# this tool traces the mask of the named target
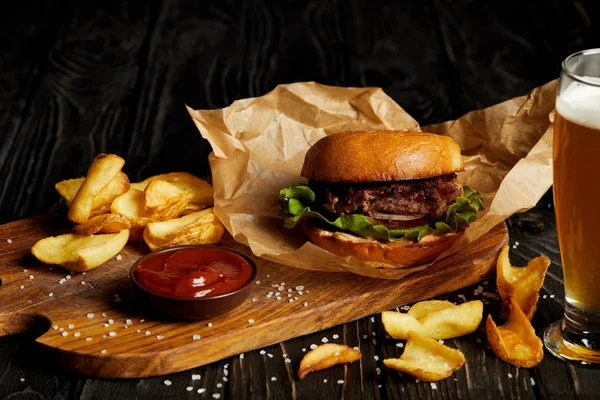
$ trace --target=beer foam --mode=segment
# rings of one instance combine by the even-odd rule
[[[592,86],[583,84],[578,82],[574,82],[565,90],[561,93],[556,103],[556,109],[564,118],[581,125],[594,129],[600,129],[600,86]],[[585,78],[593,84],[600,85],[600,78]]]

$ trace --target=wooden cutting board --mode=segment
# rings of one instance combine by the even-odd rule
[[[209,321],[167,321],[150,317],[136,299],[128,273],[133,262],[148,251],[144,244],[128,245],[117,258],[86,274],[69,272],[61,268],[40,263],[30,253],[31,246],[41,238],[69,231],[65,216],[56,214],[27,219],[0,226],[0,336],[28,332],[32,333],[40,347],[40,357],[61,367],[88,376],[107,378],[134,378],[160,375],[188,369],[357,319],[395,307],[459,289],[485,279],[493,272],[498,252],[509,241],[506,225],[501,224],[463,251],[401,280],[386,280],[362,277],[347,273],[326,273],[295,269],[254,257],[259,267],[259,281],[249,299],[238,308],[226,315]],[[225,237],[222,244],[250,255],[249,249]],[[280,300],[266,294],[281,291]],[[194,335],[200,335],[201,339],[193,340]]]

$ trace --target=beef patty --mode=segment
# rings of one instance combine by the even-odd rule
[[[373,223],[384,225],[390,229],[401,229],[430,223],[440,218],[455,199],[463,194],[462,186],[456,181],[456,173],[432,178],[402,181],[362,183],[338,183],[311,181],[310,186],[315,191],[317,202],[322,204],[323,208],[336,215],[346,215],[356,213],[366,215]],[[418,217],[417,219],[403,220],[393,219],[390,215],[406,217]]]

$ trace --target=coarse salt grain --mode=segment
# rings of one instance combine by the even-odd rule
[[[122,260],[122,256],[120,254],[116,256],[116,260],[118,261]]]
[[[20,381],[23,382],[26,380],[24,378],[20,378]]]
[[[533,377],[531,377],[530,380],[531,385],[534,386],[535,386],[536,383]]]
[[[149,335],[147,336],[151,335],[151,332],[150,331],[146,331],[145,334],[145,335]]]
[[[20,288],[22,291],[24,289],[24,285],[21,285]]]
[[[12,239],[8,239],[6,240],[8,244],[12,244]]]
[[[321,342],[323,343],[327,343],[328,341],[329,340],[325,337],[323,338],[322,338]]]
[[[124,322],[128,325],[131,325],[132,324],[132,320],[130,319],[128,319]]]
[[[216,393],[212,395],[213,398],[218,399],[219,399],[221,395],[218,393]]]
[[[117,335],[117,333],[113,331],[111,331],[110,333],[109,331],[109,336],[112,337],[118,336]]]
[[[329,381],[327,379],[323,379],[323,383],[327,383]]]
[[[65,337],[68,335],[68,332],[64,331],[63,333],[62,331],[62,336]]]
[[[513,376],[511,373],[510,373],[508,373],[508,377],[509,379],[514,377]]]
[[[93,313],[89,313],[88,315],[87,313],[87,318],[94,318],[94,314]]]
[[[370,320],[373,324],[375,322],[375,318],[374,317],[370,317]]]
[[[75,332],[73,336],[75,337],[79,337],[81,335],[80,332]]]
[[[304,302],[303,304],[305,308],[306,307],[308,306],[308,302]]]
[[[269,358],[273,358],[273,354],[269,353],[267,353],[267,355]]]
[[[109,319],[108,322],[109,324],[113,324],[114,322],[114,320],[113,319]]]
[[[430,385],[432,390],[436,390],[437,388],[437,384],[433,382],[431,382]]]
[[[192,339],[195,340],[200,340],[201,338],[201,336],[197,334],[196,334],[192,336]]]
[[[83,285],[84,285],[87,283],[84,281],[79,282]]]
[[[338,379],[337,384],[344,384],[344,380],[339,380]]]
[[[208,327],[212,327],[213,325],[213,324],[209,322],[207,325]]]
[[[379,361],[379,356],[377,355],[374,356],[375,361]]]
[[[59,327],[56,325],[54,325],[53,328],[54,330],[58,330]]]
[[[107,352],[107,350],[105,349],[103,349],[99,352],[102,354],[106,354]]]
[[[171,386],[172,382],[169,380],[165,380],[164,383],[164,385],[169,386]]]
[[[164,339],[164,336],[160,335],[158,335],[156,336],[157,340],[161,340]]]
[[[403,348],[404,346],[404,344],[402,343],[397,343],[396,346],[400,348]]]
[[[359,347],[358,346],[354,346],[353,349],[358,350],[359,350]]]
[[[265,350],[261,350],[259,353],[259,354],[264,355],[266,354],[266,351]]]
[[[277,379],[274,375],[272,378],[271,376],[271,381],[277,381]]]
[[[71,279],[71,275],[67,275],[65,278],[66,280],[70,280]]]
[[[262,281],[258,280],[254,283],[257,285],[261,284],[261,282]]]
[[[107,314],[103,312],[101,315],[103,317],[107,317]],[[142,322],[141,320],[140,322]]]
[[[88,337],[85,339],[87,342],[92,341],[92,338],[90,337]]]
[[[296,288],[294,288],[298,291],[300,291],[304,290],[304,286],[300,285],[301,286],[296,286]]]
[[[306,348],[302,348],[302,352],[306,352]]]
[[[190,392],[191,390],[192,392],[193,388],[192,386],[188,386],[187,388],[186,386],[186,391]]]
[[[444,344],[444,340],[440,339],[437,341],[441,344]]]
[[[220,382],[216,384],[217,389],[218,388],[222,388],[223,387],[222,382],[221,384]]]
[[[68,324],[67,328],[70,329],[74,329],[75,325],[74,327],[74,324]]]
[[[198,394],[202,394],[202,393],[206,392],[206,389],[203,388],[199,388],[197,391]]]
[[[240,360],[241,359],[244,359],[244,354],[243,353],[239,355]]]
[[[34,275],[30,275],[29,278],[30,279],[34,279]]]
[[[192,374],[191,379],[194,381],[199,380],[201,379],[201,375],[199,374]]]
[[[254,323],[254,319],[249,319],[248,322],[249,324],[253,324]]]
[[[311,350],[313,350],[318,347],[316,344],[311,344],[310,347]]]
[[[333,335],[332,336],[333,339],[338,339],[339,337],[339,335],[337,334],[335,334]]]
[[[381,370],[378,366],[376,369],[376,373],[378,376],[381,375]]]
[[[110,324],[106,323],[102,325],[105,327],[108,327],[109,325]]]

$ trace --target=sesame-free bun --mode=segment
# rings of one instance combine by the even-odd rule
[[[431,261],[448,249],[462,236],[463,231],[441,235],[433,234],[427,235],[419,243],[403,239],[383,243],[373,239],[364,238],[343,232],[326,230],[305,220],[302,225],[304,231],[310,239],[312,243],[332,253],[342,256],[352,256],[371,265],[385,264],[385,267],[404,267],[422,264]]]
[[[429,178],[458,172],[465,169],[458,144],[448,137],[424,132],[392,131],[370,130],[372,131],[358,131],[334,134],[324,137],[315,143],[307,152],[301,174],[310,180],[329,182],[362,182],[395,181]]]

